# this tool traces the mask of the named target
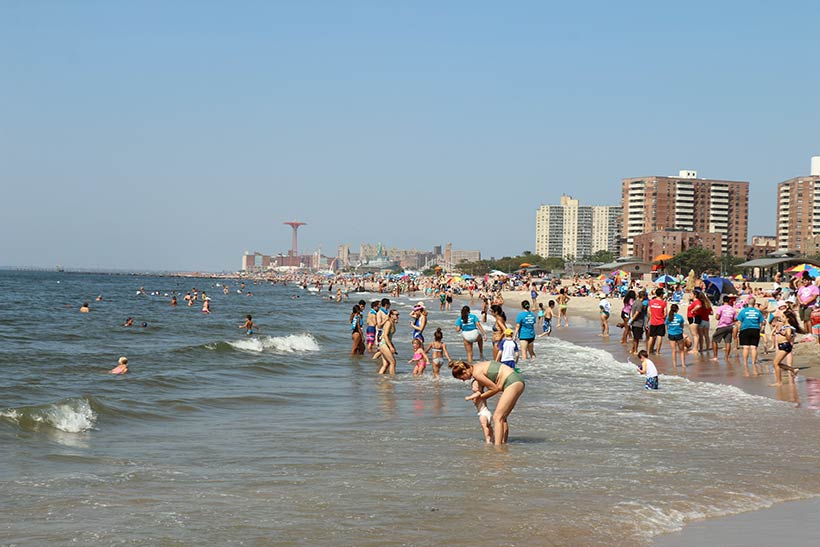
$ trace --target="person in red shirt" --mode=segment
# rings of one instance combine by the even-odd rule
[[[665,327],[666,311],[666,302],[662,297],[665,291],[661,288],[656,288],[655,295],[648,303],[649,313],[649,328],[648,351],[651,354],[660,352],[666,331]],[[658,342],[657,351],[655,347],[656,340]]]

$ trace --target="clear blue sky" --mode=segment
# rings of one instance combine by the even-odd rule
[[[696,169],[701,177],[750,181],[750,234],[774,234],[776,182],[808,173],[810,156],[820,153],[820,5],[816,2],[445,2],[310,2],[172,2],[4,0],[0,12],[0,265],[199,270],[237,269],[244,249],[274,254],[290,247],[290,229],[281,222],[294,219],[309,223],[300,230],[300,248],[334,254],[338,243],[382,242],[388,246],[429,248],[447,242],[494,257],[534,249],[534,213],[539,203],[557,203],[563,191],[588,204],[619,204],[622,177],[676,174],[679,169]]]

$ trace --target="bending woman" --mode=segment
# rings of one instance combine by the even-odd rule
[[[470,307],[465,305],[461,310],[461,315],[456,321],[456,330],[462,334],[464,346],[467,354],[467,362],[472,364],[473,356],[473,343],[478,342],[480,357],[483,360],[483,338],[485,335],[483,328],[477,316],[470,313]]]
[[[465,398],[469,401],[477,399],[485,400],[501,393],[493,415],[494,444],[507,444],[508,434],[508,424],[507,419],[525,388],[524,378],[512,368],[493,361],[480,362],[473,365],[468,364],[463,361],[457,361],[450,364],[453,376],[463,381],[474,379],[487,390],[482,393],[477,392]]]

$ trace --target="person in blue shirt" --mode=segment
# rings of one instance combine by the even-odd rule
[[[765,327],[765,318],[763,313],[755,306],[756,302],[755,297],[751,296],[747,300],[744,308],[741,309],[736,318],[736,322],[739,326],[739,344],[742,350],[744,369],[748,375],[748,361],[750,354],[754,373],[758,375],[762,372],[758,370],[757,359],[761,332]]]
[[[516,324],[515,337],[520,343],[520,354],[526,359],[531,359],[535,357],[534,348],[535,330],[536,318],[535,314],[530,311],[530,301],[524,300],[520,303],[523,310],[518,315],[516,319]]]
[[[476,315],[470,313],[470,308],[466,305],[462,307],[460,316],[456,321],[456,330],[462,334],[464,345],[467,355],[467,364],[472,363],[473,351],[473,344],[477,341],[480,354],[480,359],[484,361],[483,350],[483,338],[485,335],[482,325]]]
[[[686,322],[682,315],[678,313],[679,309],[679,305],[672,303],[665,321],[668,338],[672,347],[672,354],[673,366],[677,368],[678,355],[680,359],[681,367],[685,369],[686,365],[685,358],[687,350],[684,330]]]

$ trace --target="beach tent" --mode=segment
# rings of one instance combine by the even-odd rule
[[[710,300],[715,304],[719,303],[723,294],[738,294],[731,280],[727,278],[719,277],[706,277],[705,282],[706,287],[705,291]]]
[[[659,283],[670,284],[677,284],[678,280],[674,277],[670,275],[662,275],[660,276],[654,280],[654,283],[659,284]]]

